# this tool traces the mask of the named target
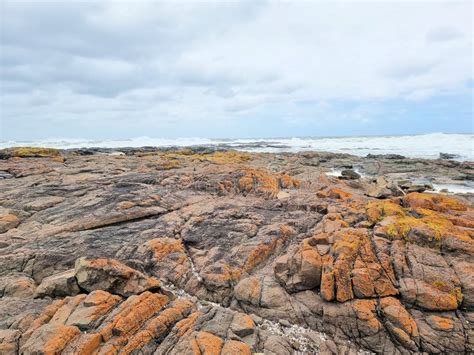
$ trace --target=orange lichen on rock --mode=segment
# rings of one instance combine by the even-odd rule
[[[274,197],[277,195],[281,188],[299,188],[300,184],[299,180],[293,178],[288,175],[284,175],[272,174],[263,170],[249,169],[243,170],[243,176],[238,179],[237,186],[241,192],[255,192],[260,193]]]
[[[373,201],[369,201],[366,207],[368,219],[374,223],[378,222],[384,218],[382,217],[391,216],[404,216],[405,214],[404,210],[401,205],[389,200],[377,200]]]
[[[97,290],[90,293],[82,302],[71,314],[67,319],[66,324],[78,326],[82,329],[87,329],[98,319],[107,313],[121,301],[121,297],[113,295],[107,292],[101,290]]]
[[[146,246],[153,251],[153,255],[156,262],[161,260],[170,254],[175,253],[182,253],[185,259],[185,250],[181,240],[170,238],[160,238],[158,239],[154,239],[147,242]]]
[[[262,289],[262,280],[257,277],[249,277],[241,280],[239,282],[234,289],[234,295],[239,301],[243,301],[257,306],[259,305]]]
[[[324,255],[322,258],[322,262],[323,266],[322,270],[321,283],[320,292],[323,299],[327,301],[331,301],[334,300],[336,294],[335,291],[335,280],[333,268],[333,257],[330,255]]]
[[[123,335],[139,328],[142,324],[161,310],[169,301],[168,297],[160,294],[154,294],[147,291],[137,296],[131,296],[119,306],[117,312],[113,315],[111,319],[105,321],[105,325],[100,329],[100,333],[104,341],[108,341],[113,336]]]
[[[20,351],[23,354],[60,354],[62,351],[71,340],[80,334],[80,330],[76,327],[72,326],[67,326],[60,324],[49,324],[41,327],[32,333],[27,342],[22,345]]]
[[[436,311],[443,311],[456,310],[462,302],[463,296],[460,288],[453,286],[448,288],[442,287],[437,283],[431,284],[421,280],[415,280],[407,278],[402,278],[400,281],[402,295],[404,292],[408,301],[415,304],[424,309]],[[410,292],[414,294],[410,298]]]
[[[331,198],[343,200],[347,200],[352,198],[353,195],[350,193],[343,190],[339,188],[330,188],[328,192],[328,197]]]
[[[181,337],[188,333],[192,328],[194,325],[196,321],[203,313],[199,311],[196,311],[191,314],[186,318],[180,321],[176,324],[176,327],[178,331],[178,336]]]
[[[19,219],[16,215],[10,214],[5,214],[0,216],[0,233],[3,233],[11,229],[15,228],[20,224],[20,220]]]
[[[205,331],[201,331],[196,334],[196,340],[202,355],[219,355],[223,346],[223,340],[219,337]]]
[[[219,151],[208,153],[197,153],[187,147],[183,149],[181,149],[163,152],[164,151],[142,153],[141,156],[158,156],[163,158],[169,162],[177,163],[177,168],[180,164],[180,161],[190,160],[196,162],[209,162],[221,165],[228,164],[238,164],[247,162],[252,159],[251,155],[247,153],[234,151]]]
[[[86,355],[93,354],[96,349],[98,349],[102,341],[102,336],[98,333],[92,333],[88,334],[86,333],[82,333],[71,341],[64,349],[60,354],[69,355]]]
[[[364,322],[364,326],[367,327],[371,334],[375,334],[379,332],[383,327],[383,326],[376,316],[376,301],[372,300],[354,300],[352,304],[354,310],[358,319]]]
[[[449,332],[453,330],[454,326],[454,322],[452,319],[435,315],[431,315],[426,318],[427,323],[428,323],[433,329],[441,331]]]
[[[117,204],[117,209],[123,210],[132,208],[136,206],[136,203],[135,203],[131,201],[123,201]]]
[[[390,201],[370,201],[366,207],[368,219],[373,223],[377,223],[374,234],[391,240],[400,239],[412,243],[439,249],[447,243],[454,244],[467,250],[473,250],[474,246],[472,238],[474,234],[470,228],[474,225],[466,206],[457,200],[446,196],[417,193],[410,193],[400,200],[405,207],[396,203],[396,200]],[[454,215],[460,211],[465,213],[463,217]]]
[[[29,157],[56,157],[60,156],[60,152],[56,149],[50,148],[46,148],[24,147],[17,147],[15,148],[7,149],[13,158],[14,157],[26,158]]]
[[[432,210],[441,212],[452,211],[467,211],[467,206],[466,206],[458,200],[452,197],[447,196],[440,194],[434,194],[420,193],[414,192],[407,195],[403,198],[403,203],[409,207],[414,208],[419,207]]]
[[[256,246],[256,248],[251,251],[247,258],[243,267],[244,271],[248,272],[269,258],[270,255],[279,247],[291,236],[295,234],[294,229],[286,225],[281,225],[279,231],[279,236],[272,237],[272,239]]]
[[[54,301],[51,305],[47,306],[44,310],[39,316],[39,317],[34,320],[29,328],[23,336],[23,340],[28,339],[29,337],[34,331],[50,321],[57,311],[66,303],[66,299],[62,299],[60,300]]]
[[[413,318],[410,314],[400,302],[398,299],[391,297],[384,297],[380,299],[380,304],[383,315],[396,327],[402,330],[411,337],[418,337],[419,335],[417,324]]]
[[[332,251],[332,256],[326,255],[323,256],[323,272],[321,280],[321,294],[324,299],[329,301],[335,298],[340,302],[344,302],[356,298],[370,298],[378,296],[386,296],[399,294],[397,290],[376,256],[366,228],[344,228],[332,233],[331,236],[334,242],[331,249]]]
[[[160,283],[156,278],[150,277],[114,259],[94,259],[78,258],[75,264],[75,275],[78,285],[82,288],[88,291],[101,290],[106,290],[110,292],[124,296],[128,296],[159,287]]]
[[[158,339],[166,334],[169,328],[185,316],[193,307],[193,302],[186,300],[177,300],[172,306],[161,312],[158,316],[154,318],[141,330],[130,338],[125,346],[120,351],[121,354],[130,354],[140,349],[154,339]]]
[[[290,176],[286,174],[283,174],[280,178],[280,184],[281,188],[289,189],[290,188],[299,188],[301,184],[299,180],[295,179]]]
[[[250,355],[252,354],[250,346],[247,344],[239,341],[233,340],[228,340],[230,341],[226,341],[222,349],[221,354],[222,355]]]

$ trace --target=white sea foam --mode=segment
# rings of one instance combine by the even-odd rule
[[[103,148],[136,147],[150,146],[159,147],[175,146],[179,147],[204,145],[209,146],[216,146],[225,145],[236,149],[248,151],[271,152],[329,151],[364,156],[368,154],[398,154],[409,157],[434,159],[438,158],[440,152],[458,155],[457,160],[468,161],[474,161],[474,134],[455,134],[433,133],[433,134],[402,136],[338,137],[316,138],[225,139],[187,138],[169,139],[142,137],[120,140],[53,139],[32,141],[0,141],[0,148],[20,146],[48,147],[61,149],[76,148],[88,148],[92,147]]]

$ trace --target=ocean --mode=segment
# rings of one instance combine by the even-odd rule
[[[431,134],[396,136],[369,136],[347,137],[304,137],[241,139],[224,139],[186,138],[170,139],[143,137],[119,140],[56,139],[51,139],[32,141],[0,141],[0,148],[19,146],[46,147],[61,149],[98,147],[99,148],[140,147],[146,146],[169,147],[205,146],[228,148],[245,151],[264,152],[286,152],[319,151],[346,153],[364,157],[369,154],[398,154],[408,157],[434,159],[439,158],[440,152],[453,154],[456,160],[463,161],[474,161],[474,134],[455,134],[433,133]]]

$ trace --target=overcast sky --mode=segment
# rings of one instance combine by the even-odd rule
[[[302,2],[191,2],[101,1],[35,2],[1,0],[1,90],[0,94],[1,140],[44,139],[53,137],[107,139],[147,136],[168,138],[183,137],[258,137],[405,134],[432,132],[473,132],[473,2],[440,1]]]

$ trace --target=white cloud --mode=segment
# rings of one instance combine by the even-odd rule
[[[78,120],[91,113],[87,120],[125,120],[132,116],[156,124],[200,120],[211,125],[214,120],[238,119],[242,114],[262,110],[275,104],[287,104],[288,112],[281,112],[282,116],[293,117],[292,109],[300,102],[324,102],[332,100],[352,100],[359,101],[393,99],[421,100],[442,94],[455,94],[465,90],[465,83],[473,78],[472,29],[472,2],[464,2],[268,2],[264,3],[244,2],[135,2],[109,1],[95,4],[78,2],[63,6],[57,4],[4,2],[2,32],[2,74],[4,78],[1,101],[2,118],[8,120],[5,127],[13,127],[16,122],[42,118],[46,123],[56,118]]]

